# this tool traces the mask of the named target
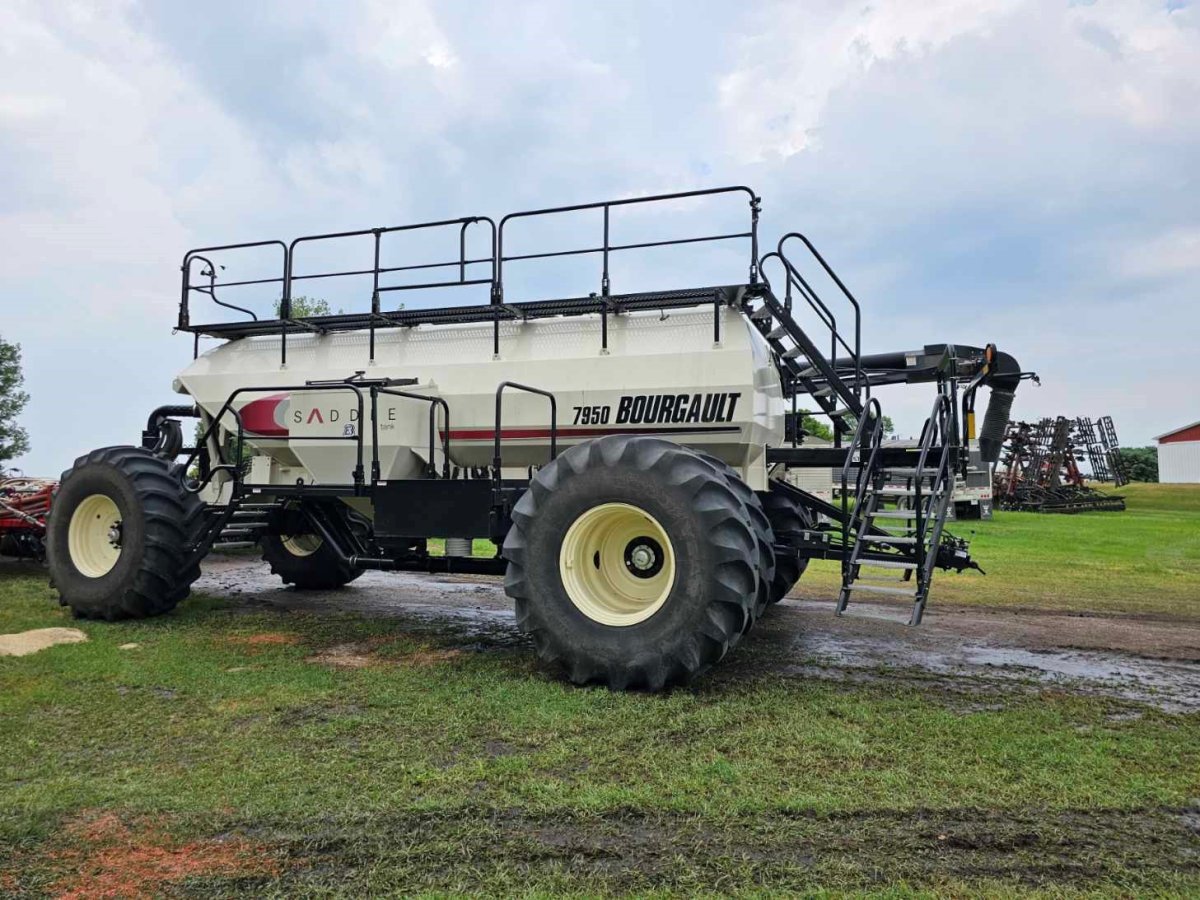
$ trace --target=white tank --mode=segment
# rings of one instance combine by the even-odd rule
[[[418,379],[416,384],[398,389],[442,398],[448,403],[451,463],[463,467],[485,467],[492,463],[496,388],[501,381],[514,381],[553,392],[558,404],[557,434],[560,448],[608,433],[658,434],[711,453],[742,470],[760,460],[765,446],[782,444],[784,407],[779,377],[764,338],[738,310],[722,307],[719,345],[714,343],[713,306],[610,315],[608,350],[603,352],[598,314],[501,323],[500,356],[493,357],[493,324],[430,325],[376,330],[376,360],[369,364],[367,331],[289,336],[286,368],[280,364],[280,338],[272,336],[249,337],[223,344],[197,358],[177,379],[176,389],[189,394],[212,416],[237,388],[298,385],[317,380],[339,380],[365,369],[365,379]],[[272,459],[272,482],[348,483],[353,466],[354,442],[334,439],[363,433],[365,465],[369,474],[372,446],[368,391],[364,390],[365,422],[360,421],[353,393],[321,391],[247,393],[236,402],[253,446]],[[418,477],[429,454],[429,403],[382,395],[378,404],[380,474],[385,480]],[[504,396],[502,431],[504,466],[542,465],[549,456],[550,412],[546,398],[508,389]],[[438,443],[446,425],[439,415]],[[221,424],[236,430],[232,416]],[[433,463],[443,464],[439,445]],[[301,436],[331,440],[292,440]]]

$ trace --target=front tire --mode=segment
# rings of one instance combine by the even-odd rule
[[[615,689],[638,688],[653,690],[693,679],[723,657],[737,643],[753,613],[757,585],[756,544],[740,499],[697,453],[666,440],[616,434],[572,447],[538,472],[515,507],[502,555],[509,561],[504,587],[515,602],[518,625],[531,635],[540,659],[561,666],[574,683],[598,682]]]
[[[99,449],[76,460],[74,466],[64,473],[47,521],[46,547],[52,583],[60,591],[60,601],[78,617],[113,620],[154,616],[168,612],[189,594],[190,586],[200,574],[198,563],[183,569],[203,522],[204,503],[184,488],[181,471],[173,464],[141,448],[122,446]]]

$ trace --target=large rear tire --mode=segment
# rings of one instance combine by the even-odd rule
[[[815,528],[811,515],[793,499],[781,491],[772,491],[762,496],[763,509],[770,522],[777,542],[785,545],[798,538],[800,533]],[[798,553],[789,550],[776,553],[775,573],[770,592],[770,604],[777,603],[787,595],[797,582],[807,567],[808,559],[800,557]]]
[[[757,584],[756,545],[741,500],[698,454],[667,440],[618,434],[574,446],[537,472],[515,509],[502,553],[509,562],[504,587],[515,602],[518,625],[531,635],[540,659],[561,666],[575,683],[599,682],[615,689],[640,688],[654,690],[693,679],[723,657],[737,643],[753,613]]]
[[[47,526],[46,547],[52,583],[60,591],[60,601],[79,617],[112,620],[155,616],[169,611],[187,596],[200,571],[198,563],[183,568],[203,524],[204,505],[197,496],[185,490],[180,467],[139,447],[120,446],[99,449],[79,459],[64,474],[50,510]]]

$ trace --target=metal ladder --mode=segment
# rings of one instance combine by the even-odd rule
[[[277,508],[278,504],[274,502],[258,503],[247,503],[241,502],[233,512],[228,521],[214,540],[214,549],[228,550],[249,548],[256,546],[268,524],[271,512]]]
[[[844,545],[852,547],[842,562],[843,582],[836,609],[838,616],[844,613],[853,593],[904,596],[914,601],[909,625],[919,625],[923,615],[954,488],[953,452],[954,406],[948,394],[940,392],[922,432],[913,466],[881,466],[882,422],[877,401],[871,401],[857,431],[842,472],[844,509],[850,505],[850,469],[857,462],[852,506],[844,520]]]
[[[855,431],[864,410],[864,396],[869,397],[869,384],[861,369],[861,316],[858,302],[807,238],[793,231],[782,238],[774,251],[762,256],[759,267],[760,273],[768,261],[777,260],[784,268],[784,294],[781,301],[772,291],[768,283],[752,296],[762,300],[757,309],[748,301],[749,318],[761,332],[774,352],[782,376],[784,395],[791,399],[798,429],[800,416],[820,413],[831,419],[836,447],[841,445],[842,436]],[[841,334],[834,314],[783,251],[785,244],[793,239],[801,242],[838,287],[854,310],[853,346]],[[829,356],[824,353],[791,315],[796,296],[806,301],[830,333]],[[854,367],[854,379],[849,384],[837,371],[839,346],[847,354]],[[809,394],[820,410],[801,410],[796,406],[799,394]]]

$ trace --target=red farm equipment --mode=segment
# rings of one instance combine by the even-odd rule
[[[46,479],[19,477],[0,478],[0,555],[39,559],[44,556],[44,545],[45,525],[52,498],[57,482]]]

